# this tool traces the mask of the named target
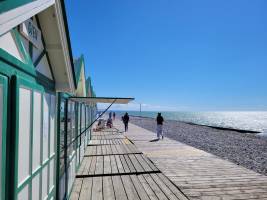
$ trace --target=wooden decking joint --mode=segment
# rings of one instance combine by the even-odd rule
[[[159,170],[155,171],[151,171],[135,172],[129,172],[117,173],[101,174],[90,174],[80,175],[76,175],[76,178],[81,178],[96,177],[112,176],[116,176],[131,175],[137,175],[150,174],[154,174],[161,173],[161,171]]]
[[[144,154],[141,152],[134,152],[136,153],[133,152],[131,153],[125,153],[111,154],[103,154],[97,155],[99,154],[88,155],[84,155],[84,157],[88,157],[101,156],[111,156],[115,155],[113,156],[118,155],[125,155],[140,154]],[[151,161],[149,158],[148,159]]]

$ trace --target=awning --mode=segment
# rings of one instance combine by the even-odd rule
[[[128,104],[129,102],[134,100],[134,98],[129,98],[113,97],[69,97],[70,100],[82,103],[87,103],[85,104],[94,103],[103,103],[120,104]]]

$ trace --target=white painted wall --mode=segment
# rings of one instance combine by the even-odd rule
[[[48,61],[46,57],[47,56],[43,56],[43,57],[39,63],[36,68],[36,70],[44,75],[50,79],[53,80],[51,72],[49,66]]]
[[[23,56],[21,54],[15,41],[15,39],[11,32],[8,32],[4,34],[5,35],[0,36],[0,48],[4,50],[10,54],[18,59],[18,60],[23,61]]]
[[[30,149],[30,136],[31,116],[31,90],[24,88],[20,88],[19,91],[19,135],[18,140],[19,138],[18,147],[18,185],[24,181],[29,175],[29,169]]]
[[[32,168],[34,172],[40,165],[41,163],[40,155],[41,149],[41,139],[42,131],[41,127],[42,123],[41,118],[41,105],[42,107],[41,100],[42,94],[39,92],[34,91],[33,110],[33,155],[32,160],[33,158]]]

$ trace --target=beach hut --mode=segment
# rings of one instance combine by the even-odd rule
[[[56,191],[59,186],[56,174],[56,164],[59,157],[59,148],[62,138],[58,138],[57,129],[61,128],[62,123],[57,123],[57,110],[61,111],[62,102],[58,102],[59,92],[64,92],[64,95],[69,94],[75,94],[76,90],[76,83],[69,36],[64,5],[64,2],[59,0],[34,1],[28,0],[22,1],[18,0],[10,1],[0,1],[0,115],[0,199],[57,199],[56,195]]]
[[[108,103],[126,103],[133,99],[121,98],[110,98],[96,97],[90,78],[86,79],[85,74],[85,64],[83,55],[73,61],[64,3],[63,0],[8,0],[0,2],[0,200],[68,199],[71,192],[76,173],[84,156],[85,150],[90,138],[91,125],[96,121],[97,102]]]
[[[85,66],[84,57],[82,54],[80,57],[74,60],[74,66],[76,86],[77,86],[74,94],[63,92],[59,93],[58,98],[58,102],[60,102],[58,113],[58,130],[60,141],[58,144],[59,152],[57,165],[58,177],[58,186],[59,184],[57,195],[58,199],[63,199],[68,197],[71,191],[74,179],[77,171],[83,159],[86,148],[90,138],[89,135],[92,123],[95,117],[93,111],[94,108],[91,104],[77,101],[72,98],[77,97],[82,97],[86,98],[90,94],[92,93],[90,89],[88,92],[89,87],[91,90],[91,81],[86,83],[85,72]]]

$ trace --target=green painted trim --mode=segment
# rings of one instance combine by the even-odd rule
[[[0,14],[16,8],[24,5],[33,1],[34,0],[15,0],[17,1],[9,0],[3,0],[5,1],[1,1],[0,4]]]
[[[35,68],[36,68],[38,64],[39,64],[41,60],[44,56],[45,54],[46,56],[46,50],[44,49],[34,62],[34,64],[33,64]]]
[[[28,66],[34,70],[34,67],[32,62],[31,57],[28,52],[27,52],[25,48],[21,37],[22,37],[16,28],[15,28],[11,30],[12,35],[13,34],[17,45],[25,60],[26,64],[28,64]]]
[[[12,66],[21,71],[27,74],[32,76],[36,76],[36,72],[30,68],[29,68],[28,64],[24,63],[8,53],[2,49],[0,47],[0,60],[1,60]]]
[[[33,45],[30,41],[29,44],[29,54],[32,61],[33,55]]]
[[[1,163],[2,161],[1,172],[0,186],[1,188],[0,199],[2,199],[4,200],[6,195],[6,164],[7,166],[6,159],[6,154],[7,132],[7,116],[8,98],[8,81],[7,77],[0,75],[0,84],[2,84],[2,104],[3,102],[2,109],[3,109],[1,114],[2,116],[2,139],[2,145],[1,143],[2,148]]]

